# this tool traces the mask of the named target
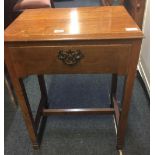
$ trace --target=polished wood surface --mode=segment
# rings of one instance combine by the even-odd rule
[[[44,116],[53,115],[57,115],[57,114],[61,115],[65,115],[70,114],[74,115],[89,114],[87,115],[92,114],[96,114],[94,115],[99,114],[99,115],[102,114],[108,114],[106,115],[110,114],[114,114],[114,112],[115,112],[113,108],[86,108],[82,109],[43,109],[43,114]]]
[[[12,61],[14,65],[15,71],[17,76],[21,78],[29,75],[36,74],[63,74],[68,73],[72,74],[83,73],[112,73],[116,73],[120,75],[124,75],[127,74],[129,61],[131,53],[131,49],[132,45],[130,44],[122,44],[114,45],[116,44],[112,44],[110,45],[86,45],[58,46],[37,46],[11,47],[7,49],[10,51]],[[83,56],[80,61],[76,64],[74,65],[70,65],[64,64],[64,62],[58,59],[58,55],[60,50],[64,50],[62,49],[66,50],[75,49],[80,50]]]
[[[43,9],[27,10],[18,18],[6,29],[5,34],[5,41],[31,41],[56,40],[80,40],[101,39],[136,38],[141,38],[142,34],[139,28],[128,14],[127,10],[122,6],[114,6],[110,7],[95,7],[73,8],[47,9]]]
[[[39,138],[42,133],[48,115],[63,114],[114,114],[117,127],[117,149],[122,149],[125,139],[125,134],[133,86],[143,34],[122,5],[117,7],[93,7],[64,9],[44,9],[26,11],[19,16],[5,31],[5,63],[7,68],[17,96],[24,118],[34,150],[38,148],[40,144]],[[112,82],[110,95],[111,103],[108,108],[62,109],[49,109],[47,102],[48,98],[45,83],[43,76],[45,74],[58,74],[56,73],[66,74],[75,73],[73,74],[98,73],[112,73]],[[23,83],[23,77],[33,74],[37,74],[41,93],[41,98],[35,119],[32,116],[32,110],[31,110]],[[124,75],[125,77],[122,106],[122,110],[119,108],[116,97],[117,91],[117,75]],[[79,51],[84,56],[79,55]]]
[[[124,5],[127,10],[135,21],[140,28],[142,29],[143,24],[144,12],[145,12],[146,0],[118,0],[119,4],[120,5]],[[101,5],[105,6],[109,6],[113,5],[114,0],[99,0],[101,1]]]
[[[139,55],[141,46],[141,40],[140,40],[133,42],[133,52],[131,54],[132,59],[132,63],[131,63],[128,71],[128,75],[126,76],[125,76],[123,96],[122,103],[122,111],[119,120],[119,124],[117,130],[117,149],[118,149],[122,148],[122,144],[124,143],[125,138],[125,134],[127,125],[128,115],[130,107],[132,94],[133,86],[134,84],[134,80],[136,76],[136,70],[138,62]]]

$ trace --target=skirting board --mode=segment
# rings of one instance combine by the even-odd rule
[[[150,87],[146,74],[142,64],[140,60],[137,67],[137,68],[140,74],[140,76],[141,76],[147,90],[147,92],[150,96]]]

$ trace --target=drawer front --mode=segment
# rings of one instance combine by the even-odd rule
[[[111,73],[126,74],[128,69],[129,60],[131,51],[131,45],[127,44],[124,44],[120,45],[100,45],[94,46],[96,45],[68,46],[37,46],[29,47],[31,46],[21,47],[12,47],[9,49],[16,73],[18,77],[22,77],[33,74],[49,74],[56,73],[54,74],[81,73]]]

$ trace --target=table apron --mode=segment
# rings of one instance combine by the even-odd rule
[[[52,46],[34,46],[12,47],[8,47],[8,51],[10,55],[12,63],[14,67],[17,77],[22,77],[34,74],[79,74],[112,73],[116,73],[122,75],[127,74],[131,52],[132,44],[113,44],[111,45],[86,45]]]

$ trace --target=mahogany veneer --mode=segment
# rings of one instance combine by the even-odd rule
[[[45,9],[25,10],[5,31],[5,63],[9,73],[17,95],[18,99],[33,147],[38,149],[40,142],[40,135],[48,115],[65,114],[111,114],[115,116],[117,127],[117,149],[122,149],[125,137],[125,132],[130,104],[131,95],[134,81],[141,43],[143,35],[140,29],[130,16],[123,6],[113,6],[109,7],[94,7],[74,8],[52,9]],[[111,104],[108,108],[97,108],[75,109],[49,109],[47,102],[48,98],[44,81],[43,74],[66,74],[70,73],[77,74],[112,73],[112,77],[111,94],[110,92]],[[37,73],[40,86],[41,94],[41,98],[36,117],[37,118],[33,119],[31,109],[28,100],[23,82],[23,77]],[[125,76],[124,89],[121,111],[117,103],[116,93],[117,89],[117,75],[121,75]],[[41,121],[41,125],[39,126],[40,121]]]

